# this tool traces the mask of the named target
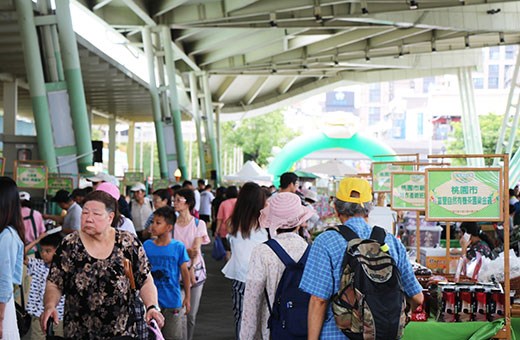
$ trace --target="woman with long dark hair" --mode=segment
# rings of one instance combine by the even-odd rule
[[[264,207],[266,202],[266,196],[265,192],[258,184],[251,182],[246,182],[240,190],[237,199],[233,212],[229,220],[230,231],[228,238],[231,250],[231,257],[225,266],[222,271],[226,277],[232,280],[232,291],[233,309],[235,320],[236,339],[239,339],[243,300],[246,279],[252,250],[255,246],[264,242],[268,239],[267,231],[260,227],[258,220],[261,211]]]
[[[204,260],[201,251],[201,246],[210,242],[205,222],[194,217],[191,213],[195,204],[195,196],[193,190],[184,187],[176,192],[174,198],[174,206],[175,210],[179,215],[174,226],[174,239],[183,243],[187,249],[188,254],[190,261],[188,265],[192,279],[190,302],[191,309],[186,316],[186,340],[193,340],[195,324],[203,288],[206,278],[206,269]]]
[[[1,176],[0,179],[0,249],[2,249],[2,254],[0,257],[0,339],[7,340],[11,340],[20,339],[17,325],[15,308],[13,296],[13,284],[21,284],[22,278],[24,243],[24,228],[19,197],[19,192],[15,181],[8,177]]]

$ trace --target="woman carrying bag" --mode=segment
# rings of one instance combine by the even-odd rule
[[[5,340],[16,340],[20,339],[17,323],[14,299],[13,294],[13,284],[21,284],[22,276],[24,245],[24,225],[22,220],[18,188],[15,183],[11,178],[2,176],[0,179],[0,249],[2,249],[2,254],[0,257],[0,339]]]

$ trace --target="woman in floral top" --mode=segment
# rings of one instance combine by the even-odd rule
[[[131,286],[133,280],[147,309],[146,322],[155,319],[161,328],[164,320],[157,305],[157,293],[150,271],[150,265],[140,242],[131,234],[125,231],[116,230],[114,225],[119,219],[116,200],[106,192],[94,191],[85,197],[81,220],[81,230],[68,235],[56,251],[47,281],[44,303],[45,309],[41,317],[42,329],[46,329],[47,320],[52,317],[57,325],[58,316],[56,306],[61,296],[65,294],[64,336],[68,338],[81,339],[108,339],[121,336],[137,337],[138,333],[137,327],[138,317],[134,312],[133,303],[134,292]],[[129,279],[123,265],[127,258],[131,264],[133,277]]]
[[[463,237],[460,240],[462,250],[462,254],[465,255],[468,260],[471,260],[476,257],[477,251],[483,257],[487,257],[493,259],[496,257],[491,248],[492,244],[487,235],[483,234],[480,229],[476,222],[463,222],[460,227],[463,232],[470,234],[470,238],[467,242]]]

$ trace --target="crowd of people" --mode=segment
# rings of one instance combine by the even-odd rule
[[[5,255],[0,262],[0,339],[19,339],[14,313],[13,285],[19,285],[31,278],[25,308],[32,317],[30,339],[43,339],[51,326],[57,335],[75,339],[148,338],[149,327],[158,327],[165,339],[193,339],[204,285],[207,279],[206,266],[201,247],[211,242],[211,237],[221,239],[226,252],[222,274],[231,281],[231,294],[236,340],[270,339],[273,311],[279,293],[277,289],[287,267],[272,246],[274,241],[294,263],[304,260],[299,290],[308,295],[308,326],[304,337],[310,339],[345,339],[345,333],[336,324],[330,302],[342,282],[343,258],[349,242],[338,232],[323,232],[313,240],[308,232],[317,216],[312,204],[316,201],[316,192],[299,188],[298,177],[291,172],[281,175],[279,190],[249,182],[239,188],[235,186],[213,188],[203,180],[198,180],[196,189],[190,181],[168,188],[155,190],[148,195],[145,184],[136,183],[129,188],[132,196],[128,202],[111,176],[102,173],[88,179],[92,186],[70,192],[59,190],[52,199],[67,214],[53,215],[42,214],[31,206],[31,194],[18,190],[14,181],[8,177],[0,177],[0,247]],[[357,178],[346,178],[341,181],[333,203],[339,221],[362,239],[370,238],[372,229],[366,220],[374,202],[368,181]],[[384,239],[387,253],[392,257],[399,272],[403,291],[412,307],[423,302],[422,290],[414,275],[404,245],[393,235],[387,233]],[[477,252],[490,257],[486,242],[476,224],[468,222],[460,226],[469,236],[462,244],[464,253],[469,259]],[[43,220],[51,220],[62,227],[58,230],[47,230]]]

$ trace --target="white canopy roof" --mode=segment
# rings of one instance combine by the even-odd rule
[[[239,182],[246,182],[250,181],[257,182],[272,182],[273,176],[261,168],[256,162],[252,161],[247,161],[242,167],[236,174],[224,176],[224,181]]]

